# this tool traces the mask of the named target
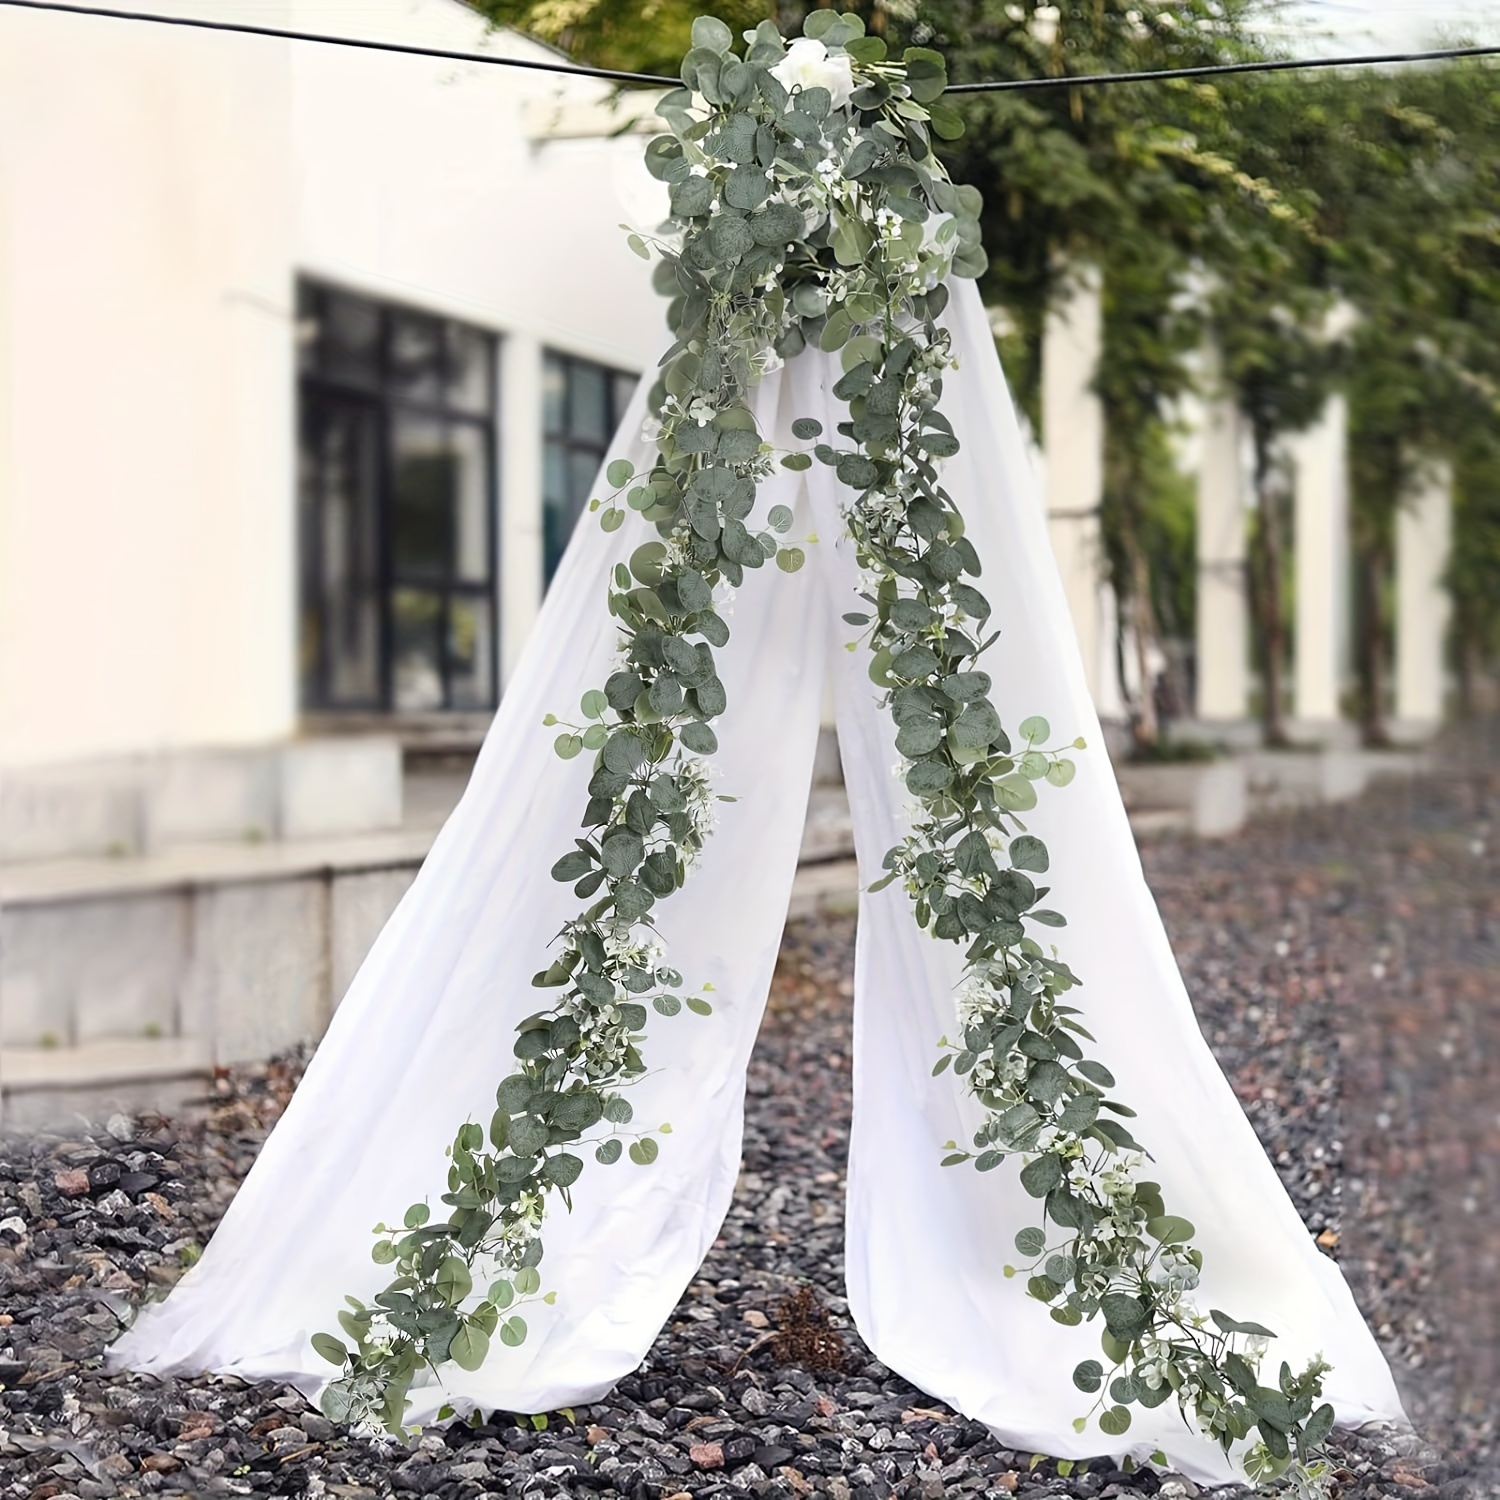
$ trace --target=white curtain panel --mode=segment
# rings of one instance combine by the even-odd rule
[[[459,806],[349,989],[296,1094],[200,1262],[112,1347],[112,1366],[163,1373],[211,1370],[291,1382],[315,1399],[333,1372],[308,1346],[351,1294],[369,1301],[389,1275],[369,1258],[373,1226],[446,1189],[444,1150],[462,1119],[488,1122],[496,1083],[511,1071],[514,1025],[548,1001],[529,981],[578,899],[546,873],[577,832],[591,759],[558,760],[543,715],[576,719],[579,696],[609,675],[617,634],[603,604],[611,568],[655,532],[633,513],[609,536],[587,516],[579,526]],[[431,1421],[441,1406],[540,1412],[593,1401],[638,1365],[715,1238],[730,1201],[740,1160],[745,1070],[768,992],[797,858],[827,672],[834,672],[839,734],[864,886],[906,828],[893,727],[840,615],[857,607],[858,571],[838,513],[843,494],[830,469],[766,480],[758,504],[793,507],[792,543],[816,533],[803,571],[751,573],[725,612],[734,634],[719,656],[730,708],[716,724],[719,826],[687,887],[661,904],[658,925],[689,989],[712,982],[713,1016],[651,1017],[647,1076],[630,1095],[641,1124],[674,1126],[653,1166],[586,1164],[570,1215],[557,1204],[546,1223],[543,1280],[557,1304],[528,1308],[529,1340],[413,1389],[412,1421]],[[977,289],[957,282],[947,316],[959,368],[946,379],[943,405],[964,445],[942,477],[963,512],[1001,635],[984,660],[1006,725],[1042,713],[1058,738],[1086,737],[1071,787],[1046,787],[1028,825],[1051,849],[1052,903],[1070,918],[1056,943],[1084,984],[1078,1001],[1153,1161],[1169,1210],[1193,1221],[1206,1262],[1198,1303],[1266,1324],[1279,1335],[1266,1359],[1299,1367],[1318,1350],[1334,1364],[1327,1391],[1342,1424],[1405,1420],[1388,1369],[1337,1268],[1314,1247],[1201,1035],[1143,873],[1098,727],[1031,472]],[[856,959],[853,1134],[849,1172],[846,1265],[849,1301],[860,1333],[883,1362],[1022,1450],[1077,1457],[1119,1448],[1121,1441],[1071,1426],[1090,1401],[1071,1385],[1074,1364],[1099,1354],[1098,1324],[1062,1328],[1003,1271],[1017,1229],[1041,1222],[1011,1163],[987,1174],[939,1165],[945,1140],[966,1140],[980,1116],[951,1072],[932,1078],[938,1037],[953,1034],[960,950],[922,934],[898,885],[861,899]],[[765,379],[753,396],[761,433],[788,447],[793,417],[843,420],[836,359],[811,349]],[[1195,1479],[1230,1480],[1232,1467],[1168,1405],[1135,1414],[1124,1450],[1141,1459],[1158,1448]],[[608,456],[648,466],[643,383]]]

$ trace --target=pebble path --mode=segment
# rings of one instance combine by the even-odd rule
[[[292,1390],[216,1378],[165,1380],[101,1374],[98,1357],[142,1295],[161,1295],[197,1255],[296,1084],[298,1058],[218,1077],[213,1096],[176,1121],[125,1118],[0,1147],[0,1496],[44,1500],[161,1494],[374,1497],[622,1496],[629,1500],[828,1496],[832,1500],[936,1500],[943,1496],[1189,1497],[1199,1492],[1180,1476],[1125,1472],[1107,1458],[1070,1466],[1012,1451],[876,1363],[850,1327],[842,1291],[842,1192],[848,1133],[852,918],[823,917],[790,924],[749,1079],[743,1175],[724,1231],[643,1365],[604,1402],[575,1412],[429,1430],[408,1450],[338,1431]],[[1340,1260],[1390,1359],[1420,1434],[1340,1436],[1337,1492],[1364,1500],[1479,1500],[1500,1493],[1500,1335],[1500,777],[1470,743],[1442,775],[1384,788],[1343,807],[1258,823],[1231,841],[1151,840],[1142,853],[1207,1035],[1317,1243]]]

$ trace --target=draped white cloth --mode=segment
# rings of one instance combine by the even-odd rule
[[[200,1262],[111,1349],[113,1366],[163,1373],[211,1370],[292,1382],[315,1398],[333,1370],[308,1347],[351,1293],[369,1301],[388,1277],[369,1257],[372,1226],[445,1189],[444,1149],[463,1118],[488,1121],[496,1082],[510,1071],[513,1026],[545,1000],[528,982],[576,898],[545,869],[572,845],[591,759],[558,760],[542,716],[575,717],[579,696],[607,676],[617,636],[603,603],[610,568],[653,534],[633,513],[614,535],[580,524],[461,801],[349,989],[296,1094]],[[731,706],[719,723],[720,825],[688,886],[660,906],[659,927],[689,986],[713,982],[715,1015],[653,1018],[646,1050],[652,1072],[631,1094],[640,1121],[674,1125],[652,1167],[586,1165],[571,1215],[556,1208],[546,1223],[544,1279],[557,1304],[529,1309],[528,1342],[415,1390],[411,1420],[431,1420],[441,1405],[533,1412],[590,1402],[638,1364],[713,1242],[732,1196],[740,1157],[744,1073],[771,979],[799,845],[827,671],[834,671],[839,737],[865,886],[905,828],[892,725],[866,674],[866,653],[841,650],[859,581],[829,469],[768,479],[759,504],[790,504],[810,565],[792,577],[771,566],[749,576],[728,610],[734,637],[719,656]],[[1001,636],[986,661],[1004,722],[1042,713],[1058,737],[1086,736],[1073,785],[1044,793],[1030,824],[1051,849],[1053,903],[1070,917],[1058,946],[1085,983],[1079,1002],[1154,1162],[1169,1210],[1193,1220],[1206,1263],[1199,1304],[1267,1324],[1280,1335],[1267,1359],[1300,1365],[1317,1350],[1334,1364],[1327,1389],[1342,1424],[1404,1419],[1388,1369],[1337,1268],[1316,1250],[1201,1036],[1142,870],[1099,731],[1026,455],[976,288],[959,282],[948,315],[960,368],[945,382],[944,407],[964,445],[943,476],[964,513]],[[1003,1272],[1017,1229],[1039,1221],[1011,1163],[989,1174],[939,1166],[943,1142],[967,1137],[979,1117],[952,1073],[931,1077],[937,1037],[952,1032],[960,952],[919,932],[899,886],[861,899],[856,962],[853,1133],[849,1171],[846,1263],[849,1303],[861,1334],[883,1362],[1023,1450],[1078,1457],[1124,1444],[1138,1459],[1161,1447],[1175,1466],[1202,1480],[1233,1477],[1218,1449],[1185,1427],[1172,1404],[1136,1414],[1124,1441],[1070,1425],[1090,1402],[1071,1385],[1072,1366],[1099,1353],[1097,1325],[1061,1328]],[[836,361],[811,350],[764,380],[753,398],[762,432],[786,444],[794,416],[841,421]],[[639,392],[609,455],[648,464]]]

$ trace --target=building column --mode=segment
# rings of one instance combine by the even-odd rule
[[[1442,720],[1444,709],[1445,645],[1452,604],[1444,584],[1451,544],[1452,518],[1452,473],[1447,464],[1433,465],[1415,502],[1398,510],[1396,524],[1396,719],[1411,730],[1430,731]]]
[[[1341,720],[1341,694],[1349,649],[1347,403],[1342,394],[1331,395],[1318,422],[1289,443],[1295,470],[1294,560],[1295,575],[1294,716],[1305,730],[1325,733]]]
[[[1080,647],[1090,692],[1101,718],[1118,718],[1124,714],[1115,651],[1113,598],[1105,598],[1099,512],[1104,486],[1104,420],[1102,404],[1093,387],[1102,351],[1102,280],[1096,267],[1079,267],[1065,298],[1048,312],[1044,333],[1043,362],[1043,443],[1046,471],[1045,493],[1050,537]]]
[[[498,531],[500,540],[499,603],[502,690],[510,681],[539,610],[543,591],[543,350],[534,335],[512,331],[500,342],[499,421],[500,470]]]
[[[1196,538],[1196,718],[1206,722],[1241,722],[1247,718],[1249,697],[1249,610],[1247,584],[1247,535],[1243,464],[1243,422],[1236,402],[1212,395],[1205,407],[1197,491]],[[1217,383],[1217,368],[1209,387]]]

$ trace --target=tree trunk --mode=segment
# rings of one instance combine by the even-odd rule
[[[1283,707],[1286,630],[1283,610],[1285,562],[1284,519],[1284,497],[1277,479],[1272,449],[1273,435],[1267,424],[1252,419],[1254,450],[1254,481],[1259,518],[1252,544],[1250,573],[1253,614],[1260,639],[1263,663],[1262,726],[1265,745],[1276,749],[1288,745]]]
[[[1463,612],[1459,612],[1458,619],[1457,646],[1459,689],[1459,711],[1461,716],[1472,719],[1478,712],[1478,698],[1479,652],[1477,631],[1465,628],[1468,622],[1463,619]]]
[[[1141,546],[1137,527],[1132,527],[1125,538],[1130,567],[1130,620],[1133,628],[1137,670],[1140,687],[1132,719],[1132,735],[1136,750],[1153,750],[1160,742],[1160,725],[1156,709],[1155,688],[1149,665],[1150,649],[1158,635],[1151,595],[1151,583],[1149,565]]]
[[[1382,748],[1390,744],[1385,711],[1387,684],[1388,638],[1383,597],[1387,569],[1384,549],[1372,544],[1362,550],[1357,570],[1358,594],[1356,617],[1359,623],[1356,652],[1359,695],[1359,709],[1362,741],[1367,747]]]

